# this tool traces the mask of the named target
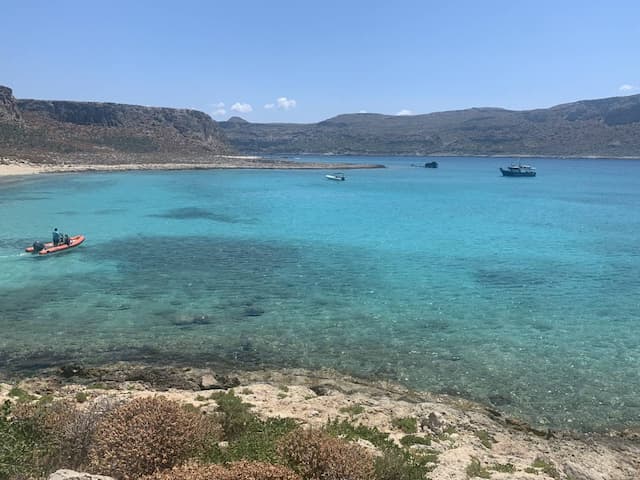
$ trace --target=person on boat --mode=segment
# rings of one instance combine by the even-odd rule
[[[64,234],[63,237],[63,243],[70,247],[71,244],[71,239],[68,234]]]
[[[61,239],[61,236],[57,228],[54,228],[54,229],[52,233],[52,237],[53,245],[56,246],[60,243]]]

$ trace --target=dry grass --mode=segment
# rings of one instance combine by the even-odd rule
[[[364,448],[341,439],[333,437],[322,431],[314,430],[305,430],[300,428],[286,435],[280,440],[278,452],[286,461],[306,479],[339,480],[370,480],[375,478],[374,459]]]
[[[242,461],[230,463],[224,466],[218,465],[205,465],[194,463],[190,463],[175,467],[170,470],[165,470],[143,478],[143,480],[302,480],[300,476],[286,467],[259,462],[251,462]]]
[[[179,403],[160,397],[136,399],[114,410],[106,415],[97,427],[89,453],[90,471],[127,480],[154,473],[158,470],[169,469],[205,448],[207,442],[220,437],[221,429],[212,419],[196,412],[185,410]]]

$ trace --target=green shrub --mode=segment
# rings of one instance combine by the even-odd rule
[[[421,437],[414,435],[406,435],[400,439],[400,442],[403,446],[408,447],[412,445],[431,445],[431,437]]]
[[[321,430],[307,430],[299,428],[280,439],[278,453],[285,459],[292,468],[300,473],[304,478],[328,480],[371,480],[375,475],[374,463],[372,455],[362,447],[331,436]]]
[[[14,398],[18,402],[28,402],[35,399],[35,397],[19,387],[15,386],[15,387],[11,388],[9,392],[8,391],[8,396]]]
[[[152,473],[159,469],[170,468],[205,449],[207,443],[218,436],[220,427],[203,415],[185,410],[179,403],[159,397],[137,399],[117,408],[104,416],[95,432],[93,444],[89,452],[90,464],[92,471],[125,479],[137,478],[143,475]]]
[[[76,414],[75,407],[72,403],[64,401],[43,402],[36,402],[25,403],[21,402],[11,406],[8,401],[3,405],[0,415],[0,479],[9,478],[18,478],[22,476],[41,477],[63,466],[68,466],[67,460],[67,434],[68,428]]]
[[[425,455],[414,455],[402,449],[397,448],[384,450],[383,455],[375,459],[375,478],[378,480],[425,480],[427,473],[433,470],[434,466],[429,463],[437,463],[437,454],[433,453]]]
[[[490,478],[490,472],[484,468],[482,466],[480,462],[477,458],[472,458],[471,463],[467,466],[466,471],[467,477],[470,478],[478,477],[483,478]]]
[[[260,420],[250,411],[251,405],[244,402],[230,391],[229,393],[219,392],[212,393],[210,397],[218,404],[217,410],[224,433],[225,440],[232,440],[243,434],[245,431],[255,429]]]
[[[400,429],[403,433],[408,434],[417,433],[417,419],[413,417],[403,417],[401,418],[396,418],[392,419],[392,425],[396,428]]]
[[[277,443],[283,436],[297,428],[298,424],[295,420],[288,418],[270,418],[264,421],[251,422],[247,429],[233,438],[224,449],[214,444],[202,457],[205,461],[216,463],[225,463],[242,460],[247,460],[272,463],[281,463],[277,450]]]
[[[510,463],[505,463],[507,464],[495,464],[489,468],[495,471],[505,473],[515,473],[516,469],[514,465]]]
[[[340,408],[339,411],[341,413],[347,414],[351,416],[362,414],[365,410],[363,406],[359,404],[355,404],[350,406]]]
[[[537,457],[533,462],[532,467],[539,469],[544,473],[550,476],[555,479],[559,477],[559,473],[554,465],[549,461],[541,457]]]
[[[478,430],[480,431],[475,431],[475,435],[477,436],[481,443],[485,448],[490,449],[492,448],[492,444],[495,442],[494,438],[490,436],[488,432],[485,430]]]
[[[380,431],[375,427],[367,427],[363,425],[352,425],[349,421],[345,420],[340,421],[336,420],[329,420],[323,429],[332,436],[343,438],[350,441],[361,439],[366,440],[378,448],[382,449],[395,447],[395,443],[388,438],[388,434]]]

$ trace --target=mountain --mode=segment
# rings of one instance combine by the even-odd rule
[[[149,161],[155,163],[171,162],[210,161],[217,155],[229,154],[234,152],[216,123],[205,113],[193,110],[151,107],[110,103],[32,100],[15,99],[10,88],[0,86],[0,156],[21,158],[37,162],[120,163]]]
[[[218,123],[234,148],[244,154],[302,154],[407,155],[500,155],[640,157],[640,95],[573,102],[544,109],[517,111],[496,108],[475,108],[411,116],[396,116],[377,114],[345,114],[314,124],[262,124],[240,121],[236,118]]]

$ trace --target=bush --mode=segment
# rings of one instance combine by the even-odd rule
[[[376,480],[423,480],[427,478],[426,474],[432,470],[432,467],[427,466],[428,460],[437,460],[436,456],[432,454],[429,456],[414,456],[407,452],[399,449],[386,449],[381,457],[376,458],[375,463]]]
[[[218,465],[205,465],[193,463],[175,467],[170,470],[166,470],[143,478],[143,480],[303,480],[296,473],[285,467],[258,462],[236,462],[225,465],[225,467]]]
[[[396,418],[392,419],[392,425],[396,428],[400,429],[403,433],[408,434],[412,434],[417,433],[417,419],[413,417],[404,417],[400,418]]]
[[[28,416],[17,418],[13,416],[12,408],[8,400],[0,409],[0,480],[19,478],[44,476],[48,473],[42,459],[55,452],[55,448],[47,432]]]
[[[137,478],[146,474],[153,474],[156,470],[171,468],[182,461],[204,449],[208,441],[212,441],[219,433],[219,426],[201,414],[185,410],[179,403],[160,397],[138,398],[105,415],[97,427],[89,454],[91,471],[126,479]]]
[[[299,428],[283,437],[279,443],[278,452],[287,462],[305,478],[311,479],[334,480],[369,480],[375,477],[373,457],[362,447],[331,436],[325,432],[316,430],[306,430]]]
[[[247,460],[271,463],[279,463],[279,457],[277,453],[277,443],[284,435],[297,428],[298,424],[295,420],[288,418],[271,418],[264,421],[260,420],[253,422],[241,433],[236,435],[225,448],[221,448],[217,445],[212,446],[202,457],[205,461],[216,463],[225,463],[242,460]]]
[[[231,391],[227,393],[213,393],[210,398],[216,401],[218,406],[217,408],[224,433],[225,440],[232,440],[242,434],[247,430],[252,430],[259,421],[255,415],[250,412],[251,405],[244,402]]]

